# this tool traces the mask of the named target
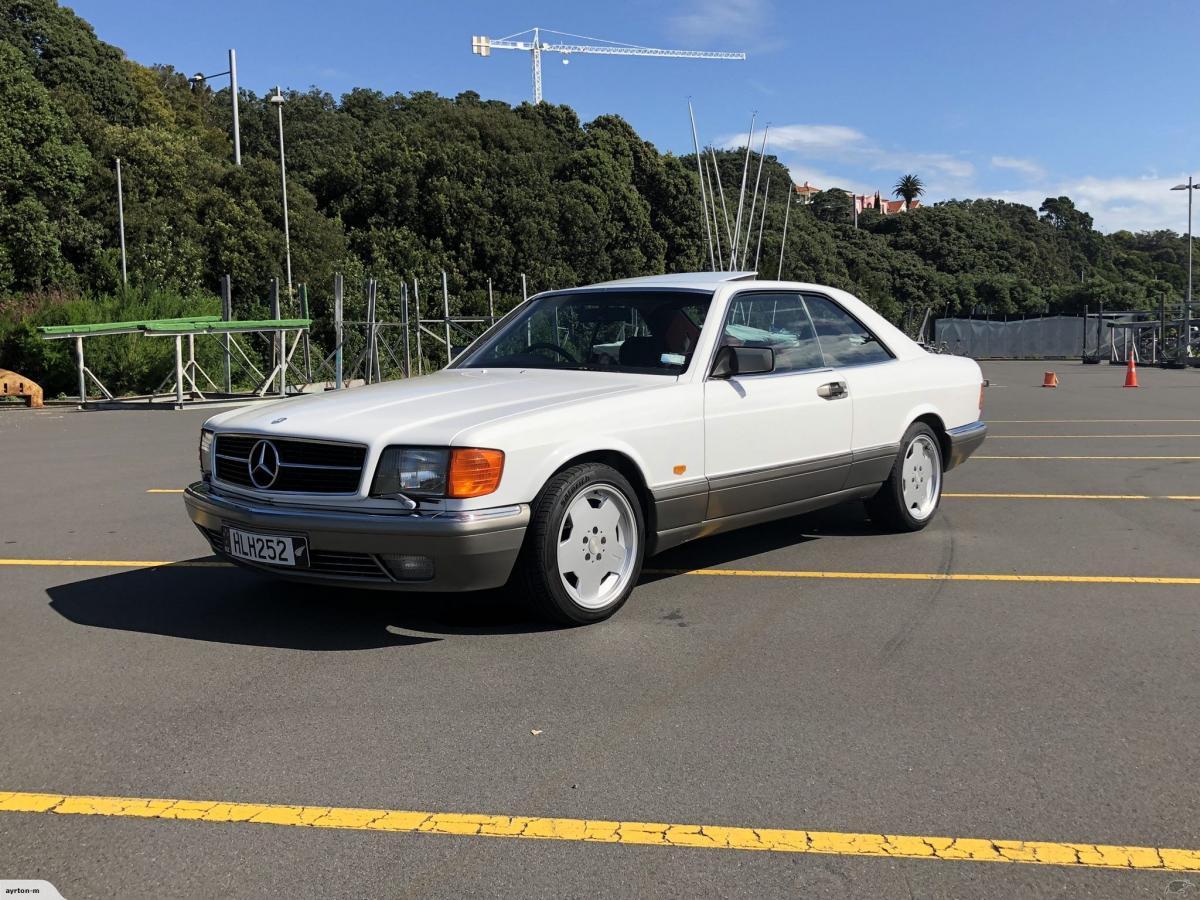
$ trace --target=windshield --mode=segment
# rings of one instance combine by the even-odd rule
[[[591,291],[553,295],[536,299],[459,361],[456,368],[493,368],[502,367],[607,371],[675,375],[687,370],[710,304],[712,294],[688,291]]]

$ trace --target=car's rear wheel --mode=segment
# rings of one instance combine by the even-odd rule
[[[931,428],[922,421],[911,425],[901,442],[901,448],[888,478],[877,493],[867,501],[867,508],[872,520],[885,529],[909,532],[921,530],[933,519],[941,500],[943,467],[940,442]]]
[[[636,584],[641,570],[645,547],[643,515],[632,485],[616,470],[600,463],[585,463],[560,471],[548,482],[536,500],[526,542],[518,568],[518,581],[537,611],[553,621],[565,624],[587,624],[608,618],[625,602]]]

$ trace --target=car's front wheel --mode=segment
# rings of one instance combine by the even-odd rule
[[[583,463],[561,471],[551,478],[536,500],[517,579],[539,613],[562,624],[587,624],[608,618],[625,602],[636,584],[642,566],[645,544],[643,515],[633,487],[617,470],[599,463]]]
[[[941,497],[943,468],[940,442],[931,428],[923,422],[915,422],[906,432],[901,442],[901,448],[888,479],[866,505],[872,520],[885,529],[910,532],[921,530],[931,521],[939,506]]]

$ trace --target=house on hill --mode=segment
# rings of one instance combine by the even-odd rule
[[[860,195],[845,191],[853,198],[855,215],[869,209],[877,210],[883,215],[890,215],[907,211],[903,199],[893,200],[884,198],[879,191],[872,195]],[[822,190],[809,184],[807,180],[801,185],[793,185],[793,189],[800,202],[806,204],[812,201],[813,197]],[[919,200],[914,200],[909,208],[919,208],[921,204]]]

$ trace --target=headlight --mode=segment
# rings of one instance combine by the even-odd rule
[[[438,497],[444,496],[449,462],[449,448],[387,447],[383,453],[377,468],[371,493],[376,496],[400,493],[413,496]]]
[[[385,496],[397,494],[413,497],[465,499],[490,494],[497,489],[503,469],[504,454],[498,450],[470,448],[393,447],[385,448],[376,471],[371,492],[372,496]]]
[[[202,428],[200,437],[199,450],[199,460],[201,473],[203,478],[207,478],[211,476],[211,451],[213,439],[213,432]]]

